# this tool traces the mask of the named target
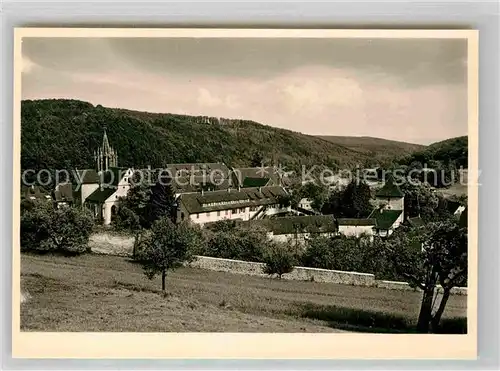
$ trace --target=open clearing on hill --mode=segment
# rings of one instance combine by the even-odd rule
[[[21,304],[21,330],[26,331],[108,331],[151,332],[328,332],[345,330],[366,331],[375,331],[377,325],[416,321],[421,297],[419,292],[401,291],[313,282],[287,281],[190,268],[182,268],[167,275],[167,297],[162,295],[160,279],[148,280],[143,273],[141,267],[122,257],[89,254],[78,257],[42,256],[22,254],[21,265],[21,290],[30,294],[30,300]],[[466,296],[451,296],[444,317],[466,317]],[[332,321],[332,307],[336,317],[341,312],[350,319]]]

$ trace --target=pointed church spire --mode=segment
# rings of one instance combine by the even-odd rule
[[[106,131],[107,128],[105,124],[104,128],[103,141],[102,147],[103,153],[104,155],[108,155],[111,154],[111,147],[110,147]]]
[[[97,153],[97,172],[106,171],[111,167],[118,167],[117,158],[117,154],[114,149],[110,146],[106,130],[107,128],[105,124],[103,128],[104,130],[102,143],[102,147],[98,148]]]

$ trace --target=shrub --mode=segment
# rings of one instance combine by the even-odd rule
[[[88,240],[94,224],[92,216],[88,213],[77,208],[67,207],[55,209],[51,203],[35,203],[32,209],[25,209],[21,218],[21,246],[22,250],[31,250],[41,252],[54,252],[66,254],[80,254],[89,251],[88,245]]]
[[[321,237],[313,238],[310,242],[303,256],[303,262],[305,266],[327,269],[351,271],[362,271],[363,252],[366,245],[362,239],[341,236],[333,238]]]
[[[276,274],[280,280],[283,274],[292,272],[294,267],[295,261],[292,253],[287,250],[285,246],[277,244],[270,244],[269,248],[268,248],[263,257],[263,261],[265,264],[263,268],[263,272],[269,275],[273,275]]]
[[[216,223],[210,229],[210,231],[205,231],[205,238],[206,242],[204,246],[200,251],[200,254],[213,257],[231,259],[235,259],[249,261],[262,261],[263,252],[269,242],[267,238],[266,231],[260,228],[242,228],[238,227],[233,223],[224,221]]]

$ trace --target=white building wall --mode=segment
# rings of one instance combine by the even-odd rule
[[[303,198],[299,201],[298,205],[299,207],[304,209],[306,210],[310,210],[312,211],[313,209],[311,205],[313,201],[307,198]]]
[[[247,221],[252,219],[262,208],[262,206],[259,206],[255,209],[250,210],[250,207],[247,206],[245,207],[216,211],[205,212],[193,214],[189,214],[189,219],[194,223],[198,224],[202,224],[224,220],[240,220]],[[268,216],[283,212],[289,211],[292,209],[289,207],[285,208],[275,207],[270,207],[268,206],[264,212],[259,214],[259,218],[265,215]]]
[[[376,200],[378,205],[384,204],[386,209],[399,210],[403,210],[404,212],[404,199],[403,197],[399,198],[384,198],[378,197]]]
[[[344,225],[340,225],[339,228],[339,233],[340,233],[346,236],[354,236],[358,237],[362,234],[367,234],[365,235],[373,236],[374,232],[373,229],[374,225],[368,226],[362,226]]]
[[[81,187],[81,204],[83,205],[85,201],[93,192],[99,188],[99,184],[95,183],[91,184],[82,184]]]
[[[239,219],[244,220],[248,220],[256,211],[249,212],[249,207],[242,207],[242,208],[214,211],[198,213],[189,215],[190,220],[195,223],[199,224],[203,224],[223,220],[234,220]]]
[[[335,233],[327,233],[315,234],[307,233],[277,234],[270,233],[268,235],[273,241],[283,243],[293,243],[298,242],[296,243],[302,244],[306,241],[314,237],[314,236],[331,237],[335,236]]]

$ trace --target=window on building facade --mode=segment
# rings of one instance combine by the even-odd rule
[[[199,219],[200,214],[198,212],[196,215],[196,219]]]
[[[225,215],[228,215],[229,214],[229,210],[225,210]]]
[[[220,211],[217,211],[217,216],[220,216]]]
[[[210,217],[210,212],[207,212],[206,215],[208,217]]]
[[[237,209],[232,209],[231,212],[231,214],[235,214],[237,211]]]

